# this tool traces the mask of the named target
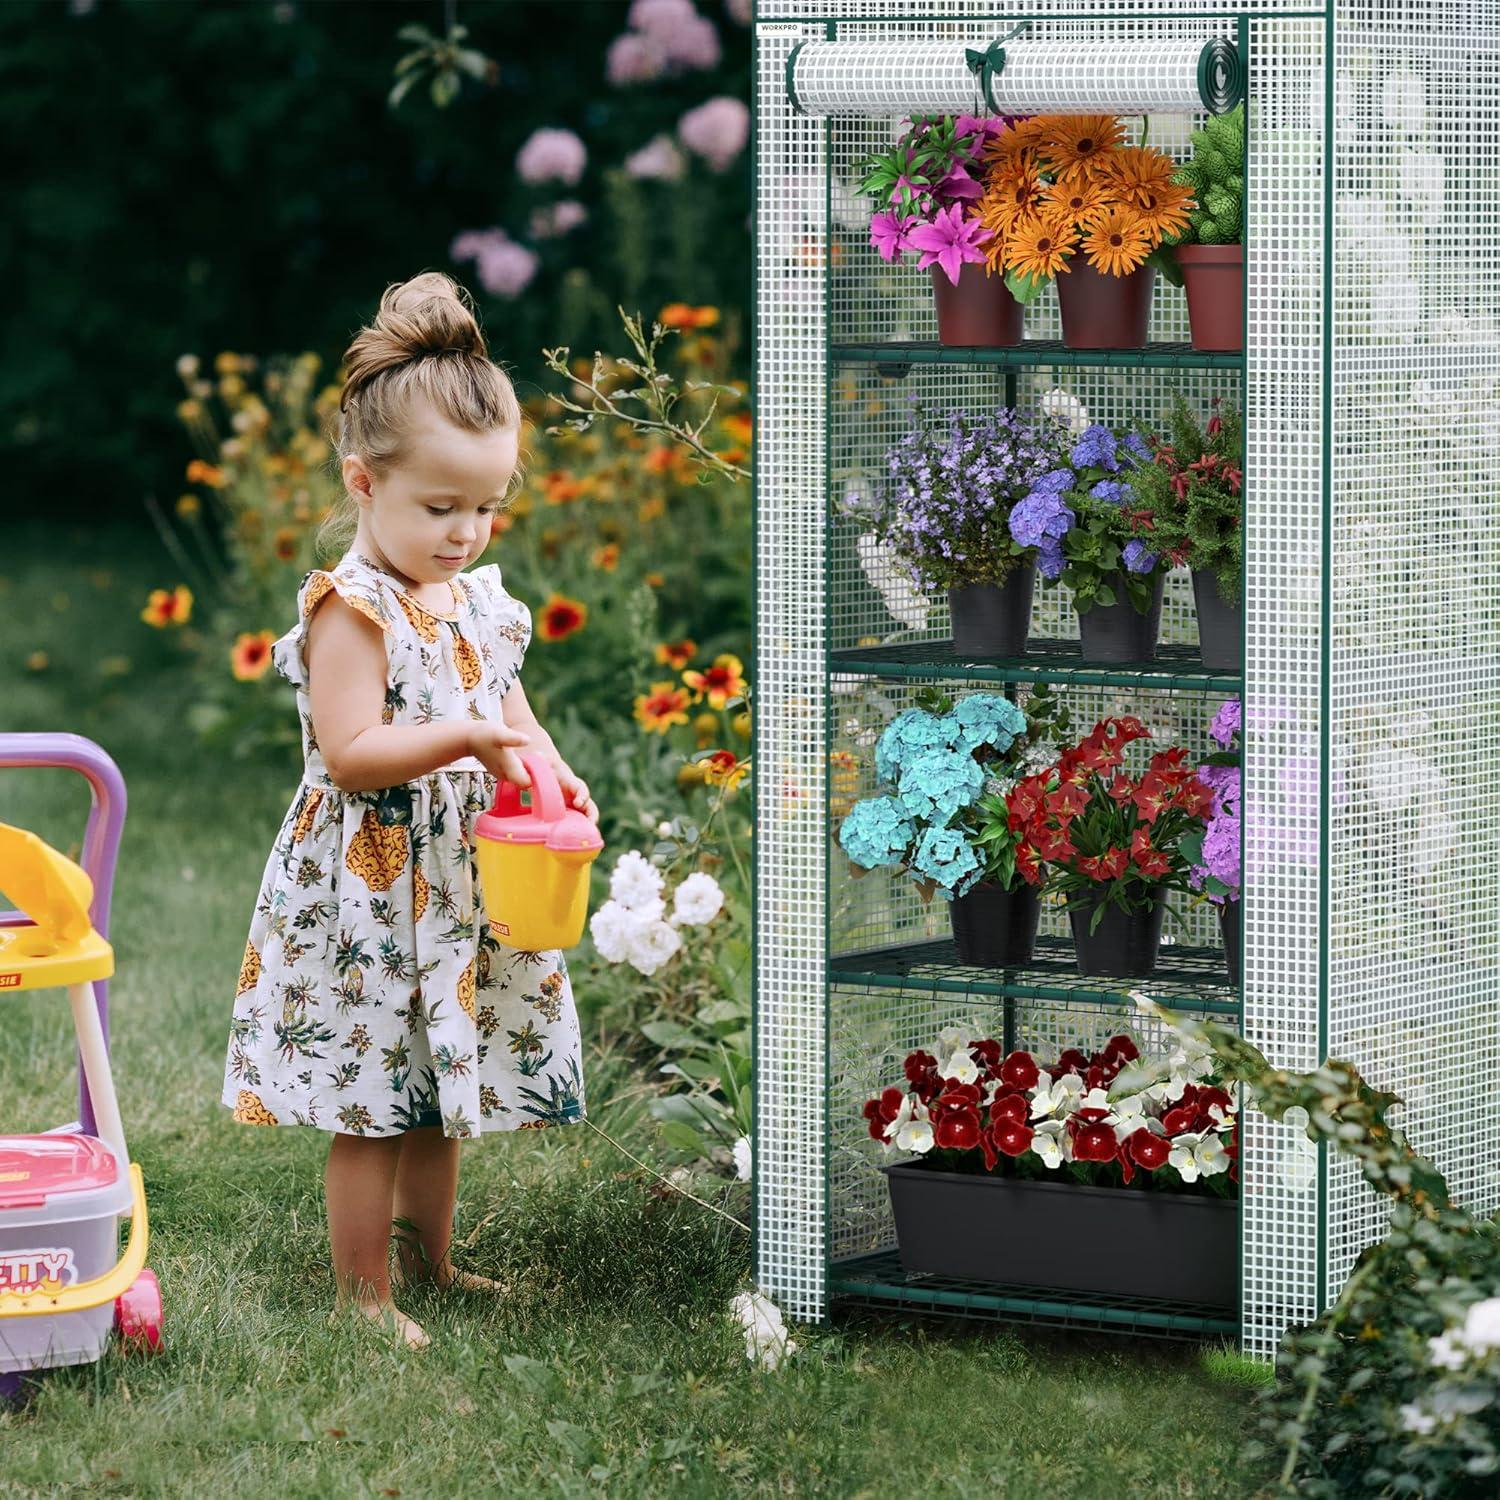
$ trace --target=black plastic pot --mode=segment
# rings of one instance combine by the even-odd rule
[[[880,1168],[887,1177],[902,1267],[905,1271],[1052,1290],[1159,1299],[1232,1312],[1238,1307],[1238,1201],[1140,1189],[1090,1187],[1074,1184],[943,1172],[921,1165],[898,1163]]]
[[[1028,560],[1016,568],[1003,585],[976,584],[948,590],[955,651],[961,654],[983,656],[1024,656],[1027,647],[1032,611],[1035,576],[1035,562]]]
[[[1151,606],[1145,614],[1138,613],[1126,596],[1123,578],[1116,580],[1113,586],[1117,601],[1114,605],[1095,607],[1079,614],[1080,649],[1084,660],[1098,662],[1143,662],[1155,659],[1162,609],[1165,572],[1155,574]]]
[[[1090,931],[1097,902],[1092,892],[1069,894],[1068,912],[1079,970],[1084,977],[1111,977],[1130,978],[1147,977],[1154,974],[1166,909],[1159,889],[1152,891],[1152,904],[1144,910],[1126,911],[1116,904],[1107,905],[1096,929]]]
[[[1036,889],[1024,884],[1013,892],[997,884],[980,884],[950,901],[950,916],[958,959],[965,964],[998,967],[1025,965],[1033,956],[1041,903]]]
[[[1225,602],[1212,571],[1195,569],[1191,573],[1200,641],[1200,654],[1203,665],[1209,669],[1236,670],[1243,668],[1243,615],[1238,603]]]
[[[1230,982],[1237,986],[1241,981],[1241,909],[1239,900],[1234,900],[1219,906],[1218,913],[1221,935]]]

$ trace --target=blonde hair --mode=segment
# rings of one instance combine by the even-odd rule
[[[404,461],[413,404],[422,399],[452,425],[474,433],[520,427],[523,414],[508,374],[491,360],[468,291],[443,272],[428,271],[385,289],[374,320],[359,331],[344,354],[346,377],[339,403],[342,415],[334,462],[356,454],[377,479]],[[357,531],[358,506],[346,492],[318,529],[317,544],[323,550],[344,549]],[[511,491],[522,478],[519,462]]]

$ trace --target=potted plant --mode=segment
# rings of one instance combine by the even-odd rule
[[[1174,393],[1168,438],[1156,445],[1152,462],[1136,469],[1129,480],[1134,499],[1126,514],[1127,524],[1142,546],[1154,548],[1172,562],[1189,566],[1192,575],[1203,665],[1213,669],[1237,670],[1243,667],[1243,619],[1241,603],[1243,552],[1242,502],[1243,422],[1238,408],[1216,398],[1213,413],[1202,425],[1180,393]]]
[[[1151,443],[1137,431],[1118,433],[1097,422],[1086,427],[1073,442],[1066,461],[1040,476],[1030,492],[1009,512],[1009,532],[1018,543],[1038,548],[1038,571],[1049,584],[1060,582],[1071,591],[1078,616],[1081,651],[1085,659],[1112,662],[1145,662],[1155,657],[1165,577],[1171,560],[1134,535],[1132,478],[1152,456]]]
[[[1023,312],[989,251],[996,248],[996,232],[978,222],[977,205],[983,191],[986,145],[1011,117],[946,116],[914,119],[894,146],[865,160],[858,192],[876,201],[869,228],[871,242],[885,261],[895,262],[911,251],[918,255],[918,267],[931,270],[941,344],[961,346],[1010,346],[1021,341]]]
[[[919,588],[948,590],[955,651],[962,655],[1019,656],[1026,651],[1032,610],[1036,549],[1021,544],[1012,534],[1007,520],[1016,501],[1063,458],[1065,434],[1050,418],[1035,421],[1004,405],[980,416],[956,409],[938,418],[916,404],[912,428],[886,454],[886,479],[875,494],[851,492],[842,501],[844,513],[890,548],[905,565]]]
[[[1138,719],[1128,716],[1104,719],[1077,745],[1064,748],[1052,768],[1021,780],[1007,796],[1010,825],[1019,838],[1015,859],[1024,880],[1065,897],[1080,973],[1085,976],[1144,977],[1154,972],[1168,895],[1190,889],[1191,864],[1181,845],[1188,834],[1201,828],[1214,795],[1186,763],[1188,752],[1178,746],[1153,754],[1144,775],[1133,778],[1125,768],[1126,748],[1151,735]]]
[[[1127,144],[1120,120],[1108,115],[1040,115],[1008,124],[982,147],[990,168],[978,207],[978,223],[997,237],[986,249],[1005,269],[1011,290],[1024,305],[1056,281],[1066,347],[1072,348],[1139,347],[1146,342],[1156,271],[1175,283],[1180,276],[1163,243],[1186,229],[1191,190],[1175,179],[1176,165],[1169,155],[1146,144],[1144,129],[1140,144]]]
[[[1230,698],[1221,705],[1210,726],[1210,735],[1223,749],[1206,757],[1197,770],[1197,778],[1210,788],[1213,798],[1205,828],[1191,831],[1182,839],[1182,854],[1193,863],[1190,879],[1193,889],[1201,891],[1217,910],[1230,983],[1241,983],[1241,907],[1241,753],[1237,742],[1242,731],[1242,710],[1239,698]]]
[[[922,694],[923,705],[896,716],[881,734],[875,749],[875,771],[886,791],[855,803],[839,828],[839,841],[857,875],[881,866],[903,870],[911,875],[925,901],[938,892],[948,901],[956,948],[961,963],[1001,966],[1028,962],[1032,956],[1040,908],[1039,894],[1016,870],[1015,838],[993,836],[994,804],[1022,777],[1051,762],[1055,749],[1047,742],[1066,729],[1067,716],[1044,686],[1033,697],[1026,713],[999,694],[972,694],[956,702],[933,690]]]
[[[885,1166],[902,1266],[907,1272],[1096,1294],[1159,1298],[1230,1310],[1238,1301],[1237,1114],[1233,1096],[1216,1075],[1206,1044],[1185,1038],[1170,1054],[1143,1059],[1137,1041],[1122,1032],[1091,1055],[1072,1047],[1050,1062],[951,1027],[940,1035],[935,1051],[915,1050],[905,1058],[903,1081],[863,1104],[869,1136],[909,1159]]]
[[[1178,169],[1175,180],[1192,194],[1196,205],[1188,214],[1188,225],[1170,245],[1186,291],[1192,346],[1198,350],[1235,351],[1243,350],[1245,277],[1243,200],[1244,196],[1245,117],[1242,102],[1226,114],[1210,118],[1204,127],[1192,132],[1193,157]]]

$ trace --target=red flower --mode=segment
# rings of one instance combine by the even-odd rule
[[[1174,792],[1172,785],[1155,771],[1149,771],[1141,781],[1134,796],[1134,800],[1138,815],[1144,822],[1151,824],[1172,803]]]
[[[1153,1171],[1166,1164],[1170,1151],[1170,1143],[1166,1138],[1155,1135],[1147,1129],[1142,1128],[1135,1131],[1128,1139],[1127,1146],[1134,1161],[1146,1170]]]
[[[1039,1069],[1029,1052],[1017,1050],[1007,1056],[1001,1068],[1001,1080],[1011,1088],[1024,1090],[1033,1088],[1039,1080]]]
[[[1136,785],[1126,773],[1119,771],[1110,783],[1107,790],[1112,800],[1121,805],[1132,801],[1136,790]]]
[[[1130,1037],[1123,1035],[1117,1035],[1110,1039],[1106,1046],[1105,1052],[1106,1056],[1120,1061],[1132,1061],[1138,1059],[1140,1055],[1138,1047]]]
[[[1204,1128],[1213,1121],[1209,1112],[1215,1105],[1222,1111],[1227,1112],[1231,1102],[1229,1094],[1223,1089],[1210,1085],[1198,1088],[1195,1105],[1205,1123]]]
[[[565,639],[583,628],[588,619],[588,609],[585,604],[554,592],[543,605],[539,634],[544,641],[553,642]]]
[[[1043,830],[1037,837],[1037,847],[1043,859],[1053,862],[1062,862],[1077,856],[1077,850],[1072,841],[1066,828]]]
[[[971,1149],[979,1144],[981,1136],[980,1120],[976,1109],[966,1108],[944,1113],[936,1122],[934,1137],[936,1145],[941,1148],[962,1150]]]
[[[1030,844],[1022,843],[1016,847],[1016,859],[1017,867],[1026,883],[1038,885],[1041,879],[1041,859],[1039,850]]]
[[[1045,798],[1046,811],[1052,816],[1065,823],[1086,810],[1089,802],[1089,797],[1082,787],[1071,783],[1066,783]]]
[[[880,1096],[866,1102],[863,1112],[869,1124],[869,1134],[873,1139],[884,1140],[884,1127],[898,1115],[905,1093],[898,1088],[892,1087],[884,1090]]]
[[[1049,1070],[1055,1073],[1071,1073],[1082,1074],[1089,1065],[1089,1059],[1077,1049],[1067,1049],[1059,1057],[1055,1069]]]
[[[1123,1180],[1127,1186],[1131,1183],[1135,1174],[1135,1167],[1130,1155],[1127,1141],[1122,1141],[1118,1144],[1116,1156],[1120,1166]]]
[[[1102,1123],[1091,1123],[1077,1129],[1073,1134],[1073,1154],[1075,1160],[1107,1162],[1116,1157],[1117,1141],[1113,1127]]]
[[[998,1125],[1003,1122],[1014,1123],[1025,1123],[1030,1117],[1030,1101],[1023,1093],[1016,1092],[997,1095],[991,1106],[990,1119],[992,1125]]]
[[[970,1054],[976,1065],[984,1069],[993,1068],[1000,1062],[1001,1054],[1000,1044],[991,1038],[972,1043]]]
[[[1149,773],[1155,773],[1168,783],[1179,784],[1191,773],[1185,763],[1187,752],[1183,747],[1173,747],[1153,755],[1149,765]]]
[[[981,1091],[976,1085],[958,1083],[949,1080],[941,1094],[931,1102],[931,1110],[934,1118],[965,1111],[977,1111],[982,1099]]]
[[[1121,758],[1117,751],[1107,744],[1097,741],[1091,736],[1080,745],[1079,764],[1091,773],[1101,774],[1118,766],[1121,762]]]
[[[904,1063],[904,1073],[909,1082],[914,1086],[921,1082],[936,1069],[937,1060],[933,1055],[922,1050],[918,1050],[909,1054]]]
[[[1116,846],[1110,846],[1100,860],[1101,878],[1110,879],[1118,879],[1125,875],[1129,865],[1129,855],[1127,850]]]
[[[1034,1135],[1033,1129],[1027,1123],[1006,1121],[995,1126],[991,1132],[995,1146],[1002,1152],[1011,1157],[1018,1157],[1031,1147]]]
[[[1171,861],[1163,852],[1148,845],[1138,852],[1133,851],[1132,856],[1137,867],[1144,876],[1153,878],[1167,876],[1171,871]]]
[[[1165,1113],[1162,1122],[1168,1138],[1194,1129],[1197,1119],[1197,1111],[1194,1107],[1180,1105]]]
[[[1191,817],[1200,818],[1205,817],[1212,807],[1213,797],[1212,790],[1194,776],[1187,779],[1177,792],[1174,805],[1189,813]]]

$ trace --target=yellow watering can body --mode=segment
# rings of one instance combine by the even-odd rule
[[[583,813],[565,806],[557,779],[549,763],[534,755],[520,756],[531,780],[531,806],[522,807],[520,789],[508,780],[498,782],[494,806],[476,820],[476,855],[486,909],[494,935],[510,947],[533,952],[574,946],[581,938],[587,917],[590,866],[604,846],[597,829]]]

